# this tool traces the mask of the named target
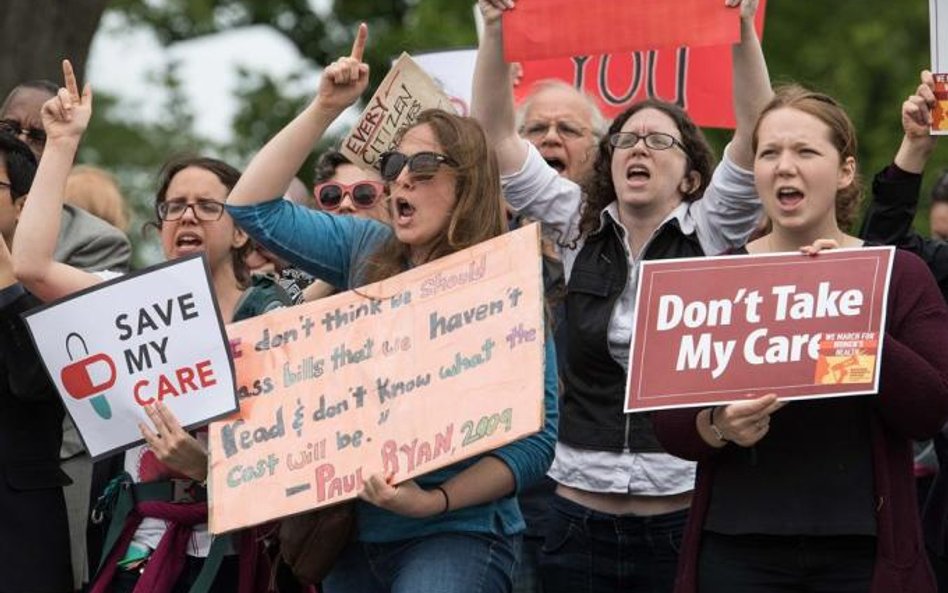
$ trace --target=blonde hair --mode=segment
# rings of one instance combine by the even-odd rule
[[[65,202],[80,208],[104,220],[124,232],[128,231],[129,221],[125,200],[114,177],[105,170],[91,166],[75,166],[68,176],[65,189]]]

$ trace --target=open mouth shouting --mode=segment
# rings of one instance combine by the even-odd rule
[[[788,186],[778,187],[776,194],[777,200],[780,206],[781,210],[794,210],[804,199],[804,195],[802,191],[797,188]]]
[[[631,163],[626,170],[626,180],[633,185],[643,185],[649,181],[651,177],[651,173],[647,166],[640,163]]]
[[[548,165],[555,169],[558,174],[562,174],[566,170],[567,166],[564,160],[558,157],[550,156],[545,156],[544,159]]]
[[[393,217],[396,224],[403,226],[411,223],[415,212],[415,207],[405,197],[397,197],[392,200],[394,208]]]
[[[190,230],[184,230],[176,234],[174,241],[174,249],[180,254],[197,252],[204,250],[204,241],[200,234]]]

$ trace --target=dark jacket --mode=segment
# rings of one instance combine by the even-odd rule
[[[907,173],[893,164],[874,176],[872,187],[872,198],[860,231],[860,237],[871,242],[887,245],[894,245],[912,252],[922,258],[932,271],[946,301],[948,303],[948,242],[924,238],[914,230],[913,225],[922,182],[922,175]]]
[[[17,284],[0,291],[0,476],[0,593],[61,593],[72,589],[68,527],[62,489],[70,480],[60,469],[59,457],[64,410],[54,387],[49,379],[19,314],[40,303]]]
[[[581,315],[567,315],[567,332],[569,347],[563,378],[565,385],[559,429],[559,440],[581,449],[620,452],[627,448],[633,452],[659,452],[664,451],[655,438],[648,414],[625,414],[624,409],[626,371],[610,354],[608,344],[608,328],[615,304],[627,284],[629,267],[622,237],[617,224],[609,216],[601,229],[587,238],[574,263],[567,286],[566,309]],[[677,220],[670,220],[663,225],[649,244],[643,258],[649,260],[700,256],[705,255],[696,236],[683,234]]]

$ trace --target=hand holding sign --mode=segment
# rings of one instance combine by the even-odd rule
[[[365,483],[364,490],[359,494],[360,498],[374,505],[398,514],[415,518],[423,518],[436,515],[446,510],[444,497],[436,490],[422,490],[414,480],[409,480],[398,485],[393,485],[380,474],[373,474]]]
[[[155,428],[155,432],[143,423],[139,423],[139,428],[148,445],[159,461],[171,468],[195,480],[202,481],[206,479],[208,470],[207,466],[208,456],[206,448],[196,439],[184,430],[172,412],[162,402],[144,408]]]
[[[511,0],[478,0],[478,7],[484,19],[485,26],[491,26],[499,23],[505,10],[513,9],[514,5]]]
[[[715,409],[713,421],[715,426],[726,440],[744,447],[751,447],[761,440],[769,430],[770,416],[786,404],[777,400],[777,395],[772,393],[750,401],[735,403]]]
[[[322,106],[338,111],[342,111],[354,103],[362,94],[368,86],[369,78],[369,66],[362,61],[367,37],[367,25],[363,22],[358,29],[350,56],[339,58],[324,70],[319,87],[318,100]]]
[[[92,93],[91,86],[87,83],[80,94],[75,74],[69,60],[63,60],[62,66],[65,88],[60,88],[57,95],[46,102],[43,106],[41,116],[45,130],[50,141],[61,138],[78,140],[86,129],[91,118],[92,110]]]
[[[932,123],[932,111],[936,104],[936,98],[934,92],[934,81],[932,73],[924,69],[921,73],[921,83],[914,94],[909,96],[903,104],[901,115],[902,126],[906,136],[910,139],[926,138],[930,137],[930,127]]]
[[[742,19],[751,19],[755,16],[759,2],[759,0],[726,0],[725,4],[729,7],[734,7],[740,5],[740,15]]]

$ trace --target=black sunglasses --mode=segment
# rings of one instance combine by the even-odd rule
[[[26,138],[25,142],[41,145],[45,143],[47,137],[45,131],[41,129],[31,127],[25,128],[20,125],[20,123],[14,120],[0,120],[0,130],[17,137],[23,134]]]
[[[360,209],[368,209],[374,206],[384,191],[384,187],[382,183],[375,181],[363,181],[352,184],[343,184],[332,180],[318,185],[314,189],[314,193],[322,210],[332,211],[339,208],[346,193],[350,196],[353,205]]]
[[[433,152],[420,152],[409,156],[396,151],[390,151],[382,154],[379,160],[381,176],[386,181],[390,182],[395,180],[407,164],[409,172],[418,175],[432,175],[436,173],[439,167],[443,164],[453,167],[459,166],[451,157]]]

